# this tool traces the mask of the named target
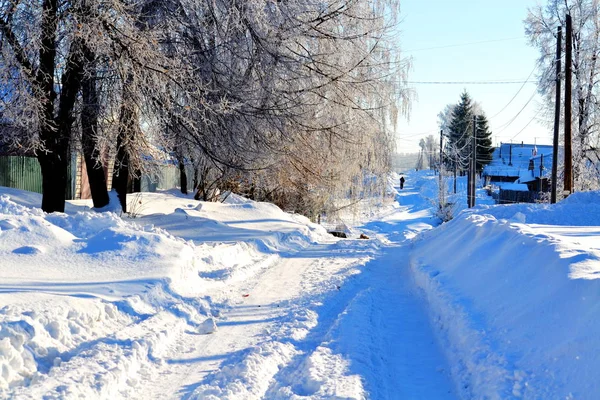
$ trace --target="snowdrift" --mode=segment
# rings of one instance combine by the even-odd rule
[[[597,350],[600,345],[600,321],[597,317],[600,310],[600,268],[600,193],[577,193],[554,206],[525,204],[502,206],[482,206],[472,211],[465,211],[452,221],[422,235],[415,241],[411,262],[416,281],[430,305],[432,320],[437,329],[452,368],[457,387],[463,398],[505,399],[510,398],[554,398],[594,399],[600,394],[600,383],[596,378],[600,363],[600,356]]]
[[[65,213],[46,214],[34,206],[41,203],[40,195],[0,187],[0,397],[31,398],[119,398],[131,395],[141,383],[151,381],[154,373],[147,360],[160,364],[162,354],[183,331],[190,329],[201,335],[217,330],[213,319],[220,314],[219,289],[258,273],[272,263],[283,252],[294,252],[319,239],[329,237],[323,229],[303,217],[285,213],[271,204],[250,202],[232,195],[225,204],[203,203],[172,193],[143,193],[133,198],[137,219],[127,219],[109,211],[95,212],[81,202],[69,203]]]

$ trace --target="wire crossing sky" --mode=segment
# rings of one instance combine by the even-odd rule
[[[494,145],[509,141],[543,144],[550,144],[552,139],[552,124],[540,111],[541,99],[537,92],[536,82],[538,50],[528,45],[523,22],[526,17],[528,8],[535,6],[539,0],[516,0],[492,1],[462,0],[451,2],[436,0],[425,2],[418,0],[404,0],[401,5],[401,22],[398,28],[398,38],[404,57],[411,57],[412,67],[408,77],[408,84],[416,94],[409,117],[400,120],[396,134],[399,153],[417,152],[419,140],[429,135],[439,138],[438,114],[449,104],[458,104],[462,90],[467,90],[474,102],[479,102],[488,118]]]

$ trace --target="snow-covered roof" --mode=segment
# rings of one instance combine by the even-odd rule
[[[527,182],[537,178],[547,176],[551,169],[552,161],[552,146],[548,145],[522,144],[505,143],[495,149],[493,153],[492,160],[483,170],[483,175],[489,176],[521,178],[521,182]]]

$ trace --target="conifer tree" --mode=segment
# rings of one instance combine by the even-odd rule
[[[453,166],[457,163],[457,169],[462,172],[468,167],[470,157],[471,157],[471,141],[473,129],[473,116],[477,114],[477,130],[476,134],[477,140],[477,163],[476,168],[478,172],[482,171],[484,166],[491,162],[493,150],[491,135],[487,119],[483,113],[477,113],[476,109],[481,109],[478,105],[474,103],[466,90],[461,95],[460,102],[454,106],[448,128],[446,152],[448,158],[447,163]]]
[[[476,168],[477,172],[481,172],[484,166],[488,164],[492,161],[492,156],[494,149],[492,145],[491,131],[489,129],[487,118],[483,114],[477,116],[477,129],[476,133],[477,141],[477,159]]]
[[[468,157],[470,153],[469,140],[472,134],[472,123],[473,107],[472,100],[466,90],[461,95],[461,100],[454,109],[452,113],[452,118],[449,126],[448,143],[448,153],[451,158],[450,164],[454,165],[456,162],[458,170],[464,170],[468,164]]]

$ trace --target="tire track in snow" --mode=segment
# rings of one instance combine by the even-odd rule
[[[408,248],[392,245],[384,248],[381,254],[359,268],[361,272],[345,282],[339,291],[332,291],[323,297],[323,306],[315,310],[318,314],[320,323],[311,332],[305,340],[295,345],[301,352],[275,376],[274,382],[264,398],[269,399],[285,399],[297,396],[304,396],[312,399],[341,398],[353,398],[390,399],[394,398],[439,399],[455,398],[446,363],[434,338],[423,302],[417,295],[408,268],[407,258]]]
[[[295,253],[281,254],[281,259],[247,280],[227,287],[230,293],[208,293],[211,298],[232,299],[223,303],[219,330],[213,335],[199,336],[189,331],[164,359],[165,364],[152,387],[138,394],[138,398],[165,398],[210,399],[368,398],[379,399],[406,398],[437,399],[454,398],[445,360],[440,353],[432,332],[424,303],[417,295],[408,266],[408,241],[404,240],[408,231],[410,237],[423,228],[414,225],[427,222],[430,217],[423,209],[419,214],[404,206],[382,223],[371,226],[383,240],[343,240],[328,244],[312,245]],[[160,387],[180,387],[177,393],[160,393]]]
[[[340,260],[331,257],[331,244],[313,245],[301,252],[284,254],[280,260],[244,282],[240,282],[230,286],[228,294],[212,293],[212,297],[228,298],[232,300],[223,304],[217,332],[211,335],[200,335],[190,331],[185,332],[169,354],[162,354],[164,365],[159,368],[158,376],[142,391],[136,394],[136,398],[152,397],[197,399],[214,398],[245,399],[262,397],[267,390],[270,381],[280,368],[286,365],[298,351],[290,338],[303,339],[315,325],[316,315],[307,305],[321,301],[310,294],[333,290],[337,292],[336,285],[343,279],[335,273],[344,274],[349,265],[356,265],[360,256],[346,257]],[[161,393],[160,388],[167,385],[171,387],[180,387],[177,393]],[[213,303],[211,307],[220,307]]]

